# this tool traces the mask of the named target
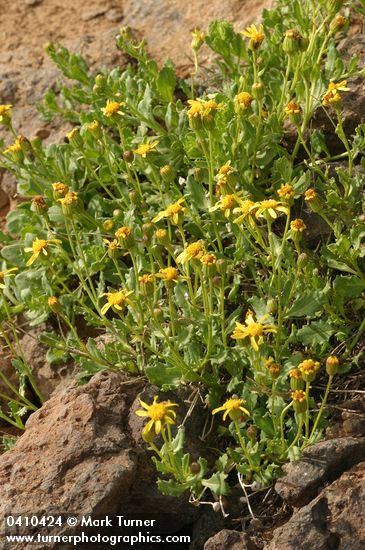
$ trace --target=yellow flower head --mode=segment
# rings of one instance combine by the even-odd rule
[[[155,233],[156,240],[161,244],[166,245],[164,244],[168,244],[169,240],[168,233],[166,229],[157,229]]]
[[[177,283],[180,276],[178,270],[175,268],[170,266],[170,267],[163,268],[158,271],[160,272],[156,274],[156,276],[170,283],[172,282]]]
[[[254,212],[256,218],[264,217],[266,218],[268,217],[272,219],[277,219],[277,212],[282,212],[288,215],[289,211],[289,207],[273,199],[263,200],[264,201],[257,202],[251,207],[250,211]]]
[[[69,132],[67,133],[66,134],[67,139],[71,142],[76,136],[77,138],[78,132],[79,134],[79,129],[76,127]]]
[[[78,201],[79,201],[77,192],[72,191],[68,191],[63,198],[58,199],[62,206],[69,206],[73,205],[73,206],[77,205]]]
[[[284,111],[287,116],[290,116],[297,115],[301,113],[301,109],[300,105],[296,102],[292,100],[292,101],[289,102],[285,108]]]
[[[106,106],[103,108],[101,110],[104,115],[109,118],[112,117],[117,114],[121,115],[124,113],[120,110],[123,104],[125,103],[109,100],[108,99]]]
[[[60,302],[56,296],[51,296],[49,297],[48,298],[48,305],[51,310],[56,313],[59,313],[61,310]]]
[[[118,228],[115,232],[115,236],[117,239],[124,240],[128,240],[128,239],[131,235],[131,228],[127,226],[122,226],[124,227]]]
[[[294,379],[297,380],[301,380],[302,378],[302,373],[300,369],[298,368],[294,368],[289,371],[289,377]]]
[[[204,254],[200,259],[201,263],[206,266],[208,267],[212,267],[216,264],[217,260],[216,256],[214,254],[210,253],[206,254]]]
[[[135,414],[141,417],[146,417],[150,419],[145,426],[142,432],[142,436],[146,436],[152,431],[158,435],[164,428],[166,424],[175,424],[176,414],[172,407],[178,407],[178,404],[168,401],[164,401],[158,404],[158,396],[155,396],[151,405],[148,404],[139,399],[140,404],[146,410],[137,410]]]
[[[248,27],[243,31],[241,31],[241,34],[246,37],[250,39],[250,45],[253,49],[257,49],[261,44],[263,41],[265,37],[263,31],[264,29],[262,24],[261,23],[258,30],[256,26],[257,25],[252,24],[252,25]]]
[[[69,186],[65,184],[60,182],[57,182],[52,184],[53,191],[56,198],[61,198],[65,196],[68,192],[69,190]]]
[[[193,50],[199,50],[205,40],[205,33],[201,32],[199,28],[195,27],[193,31],[191,33],[192,39],[191,46]]]
[[[5,288],[5,284],[3,282],[6,276],[9,276],[13,272],[18,270],[18,268],[11,268],[11,269],[0,271],[0,289],[3,288]]]
[[[234,214],[238,214],[239,216],[234,221],[234,223],[241,223],[248,215],[250,218],[252,222],[251,214],[252,216],[252,208],[255,204],[254,201],[247,199],[243,200],[239,200],[239,205],[241,205],[233,210]]]
[[[137,149],[133,150],[133,152],[139,155],[143,158],[146,158],[147,155],[155,149],[159,142],[155,141],[150,143],[140,144]]]
[[[290,223],[291,230],[295,233],[302,233],[307,227],[305,223],[304,223],[302,219],[297,218]]]
[[[223,417],[223,421],[225,421],[228,414],[229,418],[234,421],[239,419],[243,412],[248,416],[250,415],[249,411],[242,405],[246,403],[244,399],[234,398],[230,398],[220,407],[217,408],[212,411],[213,415],[219,412],[224,412]]]
[[[10,121],[12,113],[12,109],[13,105],[9,104],[1,104],[0,107],[0,123],[2,123],[6,124]]]
[[[4,151],[4,153],[18,153],[22,151],[22,141],[20,138],[20,136],[17,136],[19,137],[15,139],[14,143],[8,146]]]
[[[205,253],[205,249],[204,242],[200,240],[190,244],[184,250],[177,258],[176,261],[178,263],[186,263],[193,259],[199,260]]]
[[[229,194],[223,196],[220,201],[217,202],[217,204],[209,209],[210,212],[215,211],[219,209],[224,212],[225,217],[229,217],[233,208],[233,206],[237,204],[237,196],[233,194]]]
[[[172,220],[173,224],[177,225],[181,220],[184,213],[186,209],[181,205],[185,199],[181,197],[177,202],[170,205],[164,210],[162,211],[156,216],[152,219],[152,223],[155,223],[159,221],[164,218],[169,218]]]
[[[304,403],[306,400],[306,395],[304,391],[302,390],[298,390],[291,392],[291,399],[295,402],[300,403]]]
[[[87,125],[87,129],[91,132],[93,132],[97,131],[100,127],[99,122],[95,120],[94,120]]]
[[[302,362],[298,365],[298,369],[301,371],[303,380],[309,382],[313,380],[317,371],[318,371],[320,367],[320,363],[311,359],[307,359]]]
[[[235,96],[234,100],[239,106],[241,110],[245,110],[249,108],[254,98],[253,97],[250,93],[246,92],[241,92]]]
[[[231,338],[239,340],[249,339],[254,350],[258,351],[259,347],[263,342],[263,335],[266,333],[275,333],[277,330],[275,326],[270,324],[262,324],[254,320],[253,312],[248,312],[247,316],[246,314],[245,324],[242,324],[236,321],[236,326],[233,333],[232,332]]]
[[[222,104],[215,101],[211,99],[209,100],[204,100],[200,98],[196,100],[187,100],[190,107],[187,114],[190,119],[200,117],[203,119],[209,117],[213,112],[213,114],[222,107]]]
[[[132,291],[127,291],[121,290],[119,291],[103,293],[102,296],[107,296],[107,303],[102,307],[101,312],[102,315],[105,315],[108,310],[111,307],[119,311],[123,311],[125,305],[128,301],[128,296],[134,292]]]
[[[139,277],[139,283],[144,286],[153,283],[154,277],[152,274],[145,274],[140,276]]]
[[[316,197],[316,193],[314,189],[311,188],[306,191],[305,192],[304,197],[305,201],[309,202],[309,203],[315,200]]]
[[[287,201],[287,202],[291,200],[293,198],[294,194],[294,189],[291,184],[285,183],[287,184],[282,184],[279,190],[278,189],[278,194],[281,199]]]
[[[27,262],[25,266],[29,266],[33,264],[41,254],[47,256],[48,254],[47,249],[50,244],[59,244],[63,241],[56,239],[51,239],[47,240],[41,239],[36,238],[33,242],[31,247],[24,248],[25,252],[32,252],[32,255]]]
[[[340,362],[337,356],[332,355],[328,357],[327,357],[325,365],[326,365],[326,371],[329,376],[333,376],[337,374],[340,363]]]
[[[279,376],[281,371],[281,367],[280,364],[276,363],[272,357],[271,357],[266,360],[264,364],[265,368],[269,371],[270,375],[275,379]]]
[[[351,90],[347,86],[347,82],[348,81],[344,80],[338,83],[330,82],[327,89],[326,93],[322,96],[322,105],[325,106],[338,105],[342,100],[341,94],[339,93],[340,91],[347,92]]]

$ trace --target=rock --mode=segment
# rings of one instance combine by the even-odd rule
[[[226,19],[234,23],[236,30],[241,30],[249,24],[254,22],[260,17],[262,10],[270,4],[269,0],[248,0],[244,2],[240,0],[212,0],[204,5],[203,10],[201,2],[195,0],[185,3],[180,0],[127,0],[124,4],[124,19],[123,23],[137,30],[140,36],[146,39],[148,49],[151,55],[160,62],[164,62],[166,58],[171,58],[179,69],[180,74],[188,74],[193,66],[192,55],[190,47],[191,37],[190,33],[196,26],[206,31],[208,23],[216,19]],[[212,55],[207,47],[203,46],[200,53],[203,64],[212,60]]]
[[[299,461],[289,463],[283,466],[284,476],[277,481],[275,487],[276,491],[286,503],[292,506],[302,506],[307,503],[317,495],[323,484],[334,480],[344,471],[365,458],[365,438],[344,437],[322,441],[311,447],[306,450]]]
[[[16,195],[17,191],[17,186],[15,177],[9,172],[0,169],[0,182],[2,191],[9,197],[12,198]]]
[[[35,6],[41,3],[43,1],[41,0],[25,0],[24,2],[27,6],[31,6],[29,7]]]
[[[156,486],[156,473],[145,443],[141,447],[130,437],[128,429],[128,416],[132,401],[141,387],[141,380],[131,379],[121,373],[103,371],[95,376],[87,385],[70,388],[52,398],[28,419],[25,432],[12,449],[0,457],[0,483],[2,490],[0,513],[1,518],[11,509],[18,514],[46,515],[63,514],[100,516],[122,514],[128,517],[157,517],[161,519],[159,526],[160,532],[175,532],[192,522],[199,516],[199,510],[188,504],[187,498],[166,497],[159,493]],[[14,550],[26,550],[24,545],[13,545]],[[66,527],[62,527],[53,535],[63,533]],[[35,550],[43,550],[44,546],[34,545]],[[36,531],[28,528],[28,536]],[[47,548],[57,548],[53,545]]]
[[[110,21],[117,22],[121,21],[123,19],[124,15],[122,10],[117,8],[112,8],[108,10],[105,15],[105,18]]]
[[[254,543],[246,533],[241,532],[232,530],[224,529],[219,532],[214,536],[207,541],[204,546],[204,550],[256,550],[257,548],[256,544]]]
[[[7,193],[0,187],[0,209],[1,209],[5,207],[9,204],[9,197]]]
[[[294,514],[288,522],[274,531],[272,540],[263,550],[294,550],[303,549],[328,550],[332,549],[341,550],[362,550],[365,546],[365,524],[361,519],[365,505],[365,462],[361,462],[343,475],[320,493],[317,498]]]
[[[49,128],[45,127],[40,127],[35,131],[34,136],[39,138],[42,140],[46,139],[50,136],[50,132]]]
[[[109,8],[105,7],[98,7],[98,8],[90,10],[86,12],[81,15],[81,20],[86,22],[101,16],[105,14]]]

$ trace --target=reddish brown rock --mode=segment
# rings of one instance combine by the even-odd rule
[[[218,533],[207,541],[204,546],[204,550],[256,550],[257,548],[256,544],[254,543],[246,533],[236,531],[232,530],[224,529]]]
[[[306,504],[317,495],[323,484],[334,480],[343,472],[355,464],[365,459],[365,438],[360,438],[349,437],[345,438],[339,438],[322,441],[306,450],[300,460],[296,462],[289,463],[283,466],[284,475],[277,482],[275,486],[276,491],[284,501],[293,506],[302,506]]]
[[[341,550],[362,550],[365,546],[365,523],[361,520],[365,504],[365,463],[361,462],[350,470],[344,473],[341,477],[320,493],[317,498],[302,508],[291,517],[290,521],[274,531],[273,539],[263,550],[294,550],[303,549],[328,550],[332,549]]]

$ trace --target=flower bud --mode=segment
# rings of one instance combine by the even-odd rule
[[[299,255],[297,261],[297,265],[299,269],[303,269],[308,263],[309,259],[307,254],[303,252],[300,254]]]
[[[114,226],[114,221],[110,219],[103,221],[103,229],[108,232],[112,230]]]
[[[165,165],[160,168],[160,174],[164,182],[168,183],[172,181],[173,177],[173,171],[171,166],[169,165]]]
[[[262,83],[258,82],[252,85],[252,95],[256,100],[260,101],[263,99],[264,95],[264,86]]]
[[[289,55],[298,52],[302,50],[302,42],[303,38],[299,32],[295,29],[289,29],[284,33],[283,48],[284,52]]]
[[[123,158],[125,162],[129,163],[133,162],[134,158],[134,154],[132,150],[125,150],[123,154]]]
[[[61,306],[57,297],[53,296],[49,297],[48,298],[48,305],[51,310],[55,313],[57,314],[61,312]]]
[[[149,222],[142,225],[142,232],[150,237],[152,237],[154,229],[154,225],[151,223]]]
[[[43,215],[47,212],[47,207],[45,197],[41,196],[35,196],[32,200],[32,210],[35,212],[39,215]]]
[[[200,471],[200,465],[196,462],[194,462],[190,464],[190,470],[192,474],[198,474]]]
[[[195,27],[193,31],[191,33],[192,37],[191,46],[192,49],[197,52],[201,47],[204,42],[205,38],[205,34],[198,29],[200,28]]]
[[[257,430],[256,426],[252,425],[251,425],[247,428],[246,433],[247,437],[252,440],[255,440],[257,436]]]
[[[222,259],[218,259],[215,265],[216,265],[216,269],[219,274],[223,275],[226,273],[227,269],[227,264],[226,260]]]
[[[276,313],[277,309],[277,302],[275,299],[271,298],[267,301],[267,309],[268,313],[272,314]]]
[[[170,243],[168,234],[167,230],[163,229],[158,229],[155,233],[155,237],[158,243],[164,246],[168,245]]]
[[[336,375],[338,371],[339,365],[339,360],[336,356],[332,355],[334,356],[329,356],[326,360],[326,371],[328,375],[332,377]]]
[[[163,320],[163,310],[160,308],[154,308],[153,312],[153,316],[158,322],[162,322]]]

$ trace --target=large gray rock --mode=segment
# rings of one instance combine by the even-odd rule
[[[256,550],[257,548],[256,544],[254,543],[246,533],[240,532],[233,530],[224,529],[211,538],[206,542],[204,546],[204,550]]]

